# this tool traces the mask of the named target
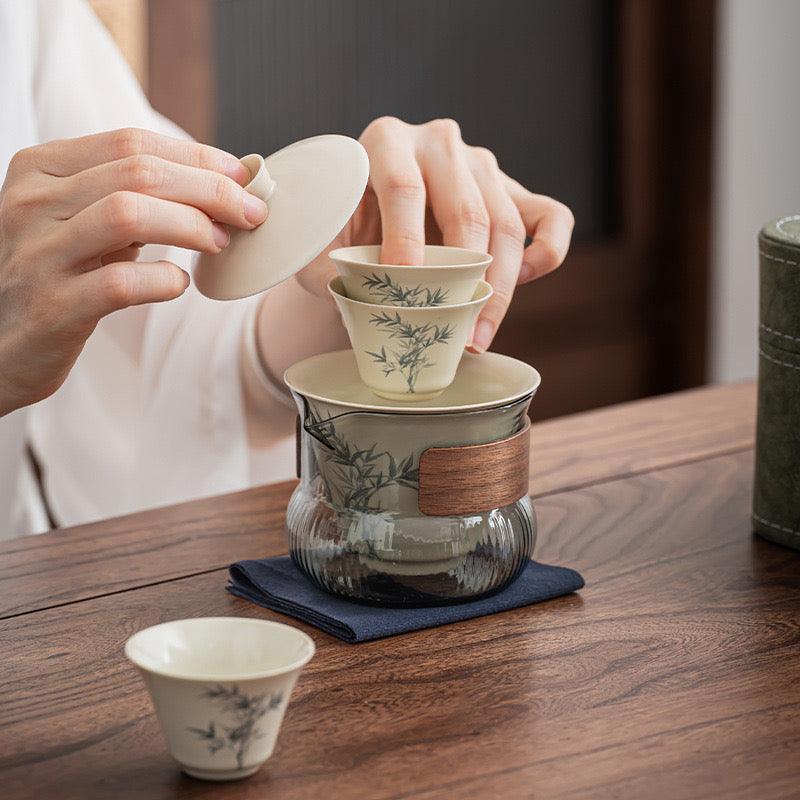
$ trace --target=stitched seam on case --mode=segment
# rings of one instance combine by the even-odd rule
[[[763,349],[759,349],[759,354],[766,359],[778,365],[790,368],[796,370],[800,371],[800,366],[785,362],[775,358],[765,353]]]
[[[791,528],[773,523],[763,518],[754,512],[752,515],[755,520],[769,527],[779,530],[783,532],[794,534],[800,534],[800,530],[793,529]]]
[[[767,259],[783,264],[794,266],[800,266],[800,262],[788,259],[784,259],[770,254],[759,248],[759,255]]]
[[[800,220],[800,215],[793,215],[782,218],[776,222],[776,229],[785,236],[800,242],[800,237],[794,234],[790,233],[786,231],[781,227],[784,223],[789,222]]]
[[[795,342],[800,342],[800,337],[797,337],[789,335],[771,328],[763,323],[759,323],[759,327],[767,332]]]

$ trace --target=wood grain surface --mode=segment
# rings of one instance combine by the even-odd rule
[[[686,395],[620,410],[618,434],[632,454],[601,479],[594,470],[561,468],[567,487],[535,498],[539,529],[536,558],[577,568],[587,581],[581,593],[488,617],[356,645],[346,644],[316,629],[233,597],[225,591],[228,564],[257,543],[267,552],[281,547],[283,505],[269,511],[259,501],[287,501],[291,483],[49,535],[53,558],[38,572],[42,606],[1,619],[3,696],[0,712],[0,784],[4,798],[286,798],[302,800],[341,795],[361,800],[481,798],[719,798],[776,800],[800,795],[800,553],[754,538],[749,523],[754,453],[746,443],[747,403],[722,400],[731,390],[711,392],[717,406],[732,410],[728,423],[694,427],[689,418],[703,415],[697,402],[684,420],[686,445],[665,434],[664,465],[647,467],[646,426],[654,406],[665,420],[685,405]],[[244,615],[288,621],[311,634],[318,648],[295,689],[273,757],[250,779],[219,787],[182,776],[169,757],[143,684],[122,654],[126,637],[145,626],[169,619],[219,614]],[[589,460],[611,432],[604,424],[584,440],[572,439],[561,458],[584,441]],[[16,584],[30,586],[33,562],[3,575],[3,599]],[[57,574],[71,568],[78,582],[94,571],[96,580],[70,595]],[[106,544],[113,560],[107,575],[102,573]],[[69,563],[69,557],[84,558],[86,573]],[[564,440],[581,418],[564,427]],[[550,464],[560,463],[554,442]]]
[[[246,491],[135,514],[24,539],[0,542],[0,618],[11,615],[224,567],[240,558],[265,557],[285,553],[284,514],[294,483],[253,488]],[[724,452],[751,448],[754,442],[755,384],[751,382],[730,386],[698,389],[534,424],[531,429],[531,493],[534,497]],[[103,535],[103,548],[96,547],[97,536]]]
[[[294,483],[283,483],[140,513],[0,543],[0,618],[19,614],[222,568],[239,559],[267,557],[287,553],[284,530],[285,512]],[[100,548],[97,543],[101,535],[103,544]]]
[[[707,387],[617,405],[534,424],[531,443],[531,492],[534,497],[597,481],[706,457],[723,452],[732,452],[753,447],[755,438],[756,383],[750,381],[730,385]],[[534,398],[532,409],[534,420],[536,403]]]

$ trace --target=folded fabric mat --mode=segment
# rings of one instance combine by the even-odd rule
[[[576,591],[585,585],[581,574],[569,568],[542,564],[531,560],[513,583],[496,594],[481,599],[450,605],[430,607],[396,608],[364,604],[337,597],[316,587],[295,566],[289,557],[241,561],[230,566],[228,592],[269,609],[286,614],[308,623],[345,641],[355,643],[446,624],[536,603]]]

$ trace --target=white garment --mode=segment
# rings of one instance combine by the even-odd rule
[[[191,287],[179,300],[118,311],[100,321],[64,385],[48,400],[0,418],[0,540],[47,529],[48,525],[23,451],[26,439],[32,443],[44,470],[46,492],[56,519],[63,525],[72,525],[141,509],[238,489],[294,475],[293,444],[289,439],[270,451],[252,452],[247,444],[238,355],[239,343],[250,307],[258,298],[232,302],[211,302]],[[3,176],[12,155],[24,146],[128,126],[147,128],[178,137],[186,135],[151,109],[110,36],[82,0],[0,0],[0,166]],[[191,254],[177,249],[145,248],[141,258],[150,260],[166,257],[187,269]]]

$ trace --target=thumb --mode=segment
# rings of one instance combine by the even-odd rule
[[[144,262],[121,261],[103,266],[85,273],[73,279],[72,290],[83,300],[75,305],[82,320],[97,319],[114,311],[130,306],[175,299],[184,293],[190,284],[189,275],[176,265],[168,261]]]

